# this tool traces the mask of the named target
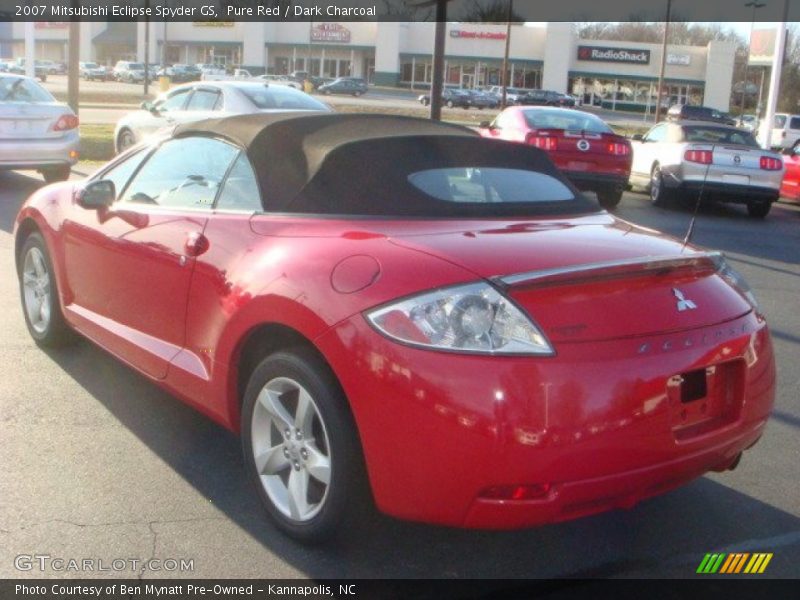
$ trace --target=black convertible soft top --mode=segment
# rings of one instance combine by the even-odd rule
[[[289,113],[259,113],[193,122],[177,126],[172,137],[208,135],[230,140],[244,149],[258,178],[265,209],[271,212],[290,212],[319,214],[449,216],[456,214],[494,215],[519,213],[521,206],[491,205],[459,206],[455,203],[438,201],[408,183],[408,175],[419,170],[457,166],[469,167],[490,166],[531,170],[551,175],[572,189],[541,150],[522,145],[485,139],[469,128],[423,119],[387,115],[293,112]],[[557,212],[540,205],[535,213],[596,211],[596,206],[577,193],[569,208],[559,201]]]

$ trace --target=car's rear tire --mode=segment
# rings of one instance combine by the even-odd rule
[[[610,191],[603,191],[597,192],[598,201],[601,207],[607,210],[612,210],[618,206],[622,198],[623,190],[614,190]]]
[[[269,514],[280,529],[300,542],[311,543],[323,541],[364,511],[368,496],[360,444],[346,398],[327,365],[311,350],[301,347],[269,355],[253,371],[245,392],[241,420],[242,443],[247,470]]]
[[[670,203],[674,195],[664,186],[663,176],[659,165],[655,164],[652,169],[649,187],[649,192],[651,203],[655,206],[663,207]]]
[[[762,219],[766,217],[771,210],[772,202],[768,201],[752,201],[747,204],[748,213],[750,217]]]
[[[135,145],[136,141],[135,137],[132,131],[127,128],[122,128],[117,137],[116,149],[118,154],[123,152],[134,145]]]
[[[44,179],[47,183],[54,183],[68,180],[71,172],[71,167],[68,165],[63,165],[61,166],[44,168],[41,172]]]
[[[63,346],[75,340],[74,334],[64,319],[60,304],[56,278],[45,242],[40,233],[34,231],[26,239],[18,257],[20,293],[26,325],[31,336],[38,345],[49,347]]]

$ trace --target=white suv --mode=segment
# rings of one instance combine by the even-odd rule
[[[770,144],[772,148],[790,149],[800,145],[800,115],[781,113],[776,113],[774,117],[774,124]],[[763,120],[761,125],[763,127]]]

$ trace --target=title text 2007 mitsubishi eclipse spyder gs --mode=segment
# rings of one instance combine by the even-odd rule
[[[703,251],[613,217],[576,191],[540,149],[480,137],[466,128],[403,117],[299,113],[240,116],[181,125],[169,134],[130,149],[86,181],[55,184],[37,191],[21,208],[15,227],[16,255],[24,314],[31,335],[41,346],[63,343],[77,331],[226,427],[241,433],[247,468],[269,514],[284,531],[304,541],[317,541],[358,516],[365,501],[396,517],[461,527],[516,528],[569,519],[635,503],[711,471],[732,468],[761,436],[774,400],[775,364],[768,327],[749,288],[719,254]]]

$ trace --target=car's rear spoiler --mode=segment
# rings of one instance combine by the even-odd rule
[[[587,263],[501,276],[492,277],[490,281],[503,288],[522,286],[545,286],[572,283],[588,280],[596,280],[645,275],[649,275],[677,270],[685,270],[709,272],[716,272],[724,266],[724,256],[719,252],[696,252],[691,254],[681,255],[638,257],[591,263]]]

